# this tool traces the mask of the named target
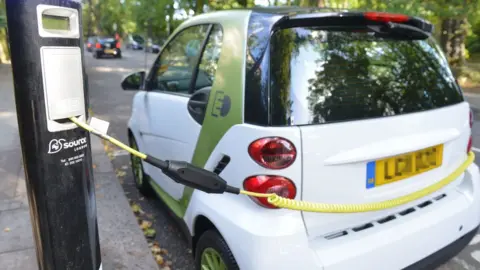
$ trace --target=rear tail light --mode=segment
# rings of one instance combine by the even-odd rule
[[[467,146],[467,153],[469,153],[471,151],[472,147],[472,136],[470,136],[469,139]]]
[[[248,151],[252,159],[262,166],[266,168],[273,169],[282,169],[287,167],[291,165],[295,160],[297,153],[294,145],[289,141],[283,138],[277,137],[269,137],[265,138],[259,139],[253,142],[249,146]]]
[[[101,48],[101,44],[100,43],[96,43],[95,46],[98,50],[99,49]]]
[[[470,133],[469,142],[468,140],[467,149],[467,153],[469,153],[471,151],[472,147],[472,143],[473,139],[471,133]],[[472,129],[474,120],[473,115],[473,113],[471,109],[469,112],[469,121],[470,129]],[[473,131],[469,131],[471,132]]]
[[[119,49],[121,48],[121,46],[120,42],[117,42],[116,44],[116,48]]]
[[[290,179],[283,177],[279,176],[265,175],[259,175],[257,176],[252,176],[248,178],[244,181],[244,189],[248,191],[267,194],[270,193],[274,193],[279,196],[291,199],[294,199],[296,195],[296,188],[294,184]],[[251,197],[252,200],[261,206],[273,209],[278,208],[268,203],[268,198],[263,198]]]
[[[365,18],[370,21],[383,22],[388,22],[401,23],[406,22],[409,20],[409,16],[402,14],[397,14],[378,12],[365,12],[364,15]]]

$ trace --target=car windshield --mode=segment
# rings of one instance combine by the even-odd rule
[[[423,111],[452,105],[463,101],[463,97],[444,57],[435,43],[431,39],[423,40],[407,40],[389,39],[374,37],[373,33],[365,31],[337,30],[333,31],[319,28],[291,28],[276,31],[271,38],[270,77],[270,123],[277,126],[319,124],[383,117]]]

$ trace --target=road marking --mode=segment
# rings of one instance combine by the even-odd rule
[[[462,268],[460,269],[471,270],[475,270],[476,268],[465,261],[466,260],[460,259],[458,256],[453,258],[453,261],[460,265]],[[455,269],[458,269],[456,266]],[[472,256],[473,258],[473,253]],[[451,269],[450,267],[449,269]]]
[[[472,150],[475,152],[480,152],[480,148],[472,147]]]
[[[478,262],[480,262],[480,251],[478,250],[476,250],[471,253],[471,257],[473,258]]]
[[[479,243],[480,243],[480,234],[477,234],[471,241],[469,244],[470,245],[475,245]]]

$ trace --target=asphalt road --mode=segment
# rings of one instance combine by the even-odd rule
[[[131,103],[134,92],[121,90],[120,83],[123,77],[135,71],[151,66],[157,55],[151,54],[145,55],[142,51],[128,51],[124,50],[122,59],[94,59],[89,52],[85,56],[89,85],[90,106],[96,117],[110,122],[109,134],[127,143],[127,124],[131,111]],[[129,157],[125,151],[117,151],[112,162],[115,168],[119,173],[119,180],[122,184],[127,197],[140,205],[142,209],[153,223],[156,234],[155,239],[161,247],[169,251],[163,258],[172,262],[171,269],[193,269],[193,261],[191,251],[187,248],[187,243],[170,214],[166,211],[166,207],[156,198],[145,198],[138,193],[135,187],[130,167]],[[467,247],[457,256],[437,270],[473,270],[480,269],[480,235],[477,235]],[[480,165],[480,96],[467,96],[469,101],[474,109],[476,119],[473,130],[474,137],[473,144],[479,155],[475,162]],[[122,176],[124,170],[126,174]]]

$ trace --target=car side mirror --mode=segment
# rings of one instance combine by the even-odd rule
[[[121,84],[123,90],[139,90],[141,86],[142,86],[145,79],[145,75],[146,75],[145,71],[138,71],[140,72],[133,73],[124,78],[124,79]]]

